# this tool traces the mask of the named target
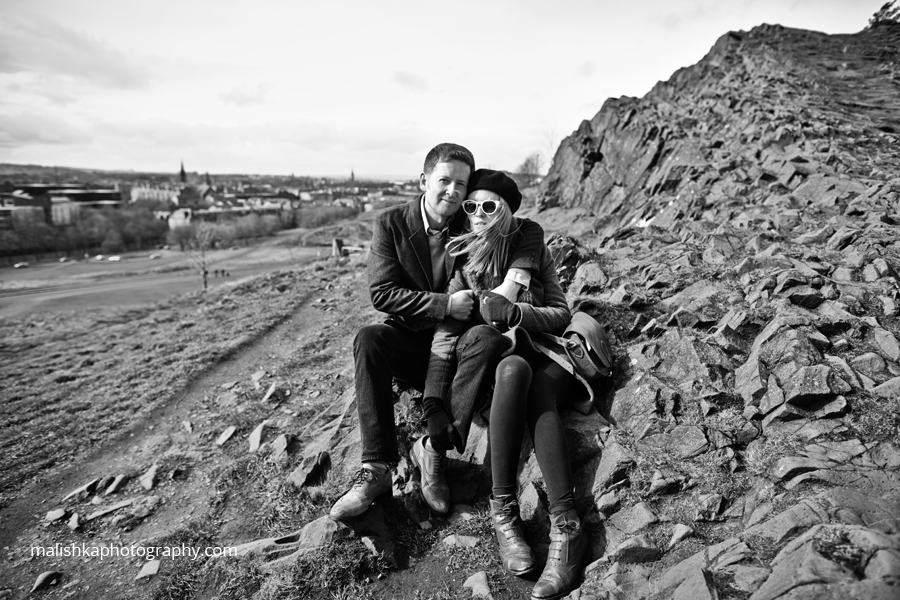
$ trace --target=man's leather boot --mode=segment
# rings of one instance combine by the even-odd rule
[[[515,496],[506,496],[495,500],[492,495],[490,502],[491,518],[501,557],[504,566],[507,570],[516,575],[522,575],[528,573],[534,569],[535,561],[533,553],[530,547],[525,541],[522,533],[519,506]]]
[[[355,476],[352,486],[332,505],[329,516],[332,520],[339,521],[354,518],[366,512],[377,497],[392,493],[392,471],[385,465],[364,464]]]
[[[576,510],[572,509],[557,515],[551,515],[550,545],[546,565],[541,576],[533,589],[532,600],[550,600],[560,598],[571,592],[580,580],[582,568],[587,557],[589,547],[588,539]]]
[[[433,450],[426,443],[427,438],[423,437],[418,440],[410,450],[410,456],[413,467],[419,470],[420,476],[420,493],[423,499],[432,512],[441,516],[447,515],[450,511],[450,491],[446,476],[447,459],[444,453],[440,453]]]

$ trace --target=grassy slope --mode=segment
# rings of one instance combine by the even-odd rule
[[[308,270],[284,271],[269,276],[217,288],[206,294],[192,293],[146,307],[35,315],[21,320],[0,320],[0,387],[3,398],[0,419],[0,506],[6,505],[22,486],[54,466],[66,462],[105,439],[124,432],[142,420],[149,411],[177,395],[192,379],[263,333],[292,313],[310,292],[305,285]]]

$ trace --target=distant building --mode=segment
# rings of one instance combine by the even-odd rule
[[[183,184],[187,183],[186,182],[186,173],[184,168],[183,159],[181,162],[180,175],[179,173],[180,181]]]
[[[118,208],[122,203],[122,191],[114,189],[95,189],[89,188],[83,184],[16,184],[14,192],[0,194],[3,205],[22,207],[29,206],[42,208],[45,223],[56,223],[56,218],[71,219],[63,214],[72,215],[72,210],[68,208],[60,208],[54,217],[53,208],[54,202],[61,207],[64,203],[63,199],[78,205],[79,209],[86,208]]]
[[[169,215],[168,220],[169,228],[173,229],[184,226],[190,225],[192,217],[192,210],[189,208],[178,208]]]
[[[76,214],[80,211],[81,205],[77,204],[67,197],[63,196],[50,196],[51,204],[51,222],[55,225],[68,225],[72,223]]]
[[[216,199],[215,193],[215,189],[212,185],[204,184],[196,187],[201,199],[206,203],[213,203]]]
[[[0,207],[0,230],[17,230],[25,220],[44,222],[45,218],[43,208],[39,206],[12,206],[6,205]]]
[[[41,218],[45,222],[50,222],[51,216],[51,209],[50,196],[45,192],[41,191],[38,193],[29,193],[20,189],[16,189],[11,193],[6,193],[0,194],[0,203],[4,206],[21,208],[28,207],[32,207],[40,209]]]
[[[70,189],[66,190],[54,190],[53,196],[65,197],[78,204],[83,208],[119,208],[122,204],[122,197],[121,192],[114,190],[105,190],[89,189],[75,190]]]
[[[159,201],[164,202],[177,203],[178,191],[168,185],[157,186],[139,185],[130,189],[130,199],[131,203],[142,201],[150,202]]]

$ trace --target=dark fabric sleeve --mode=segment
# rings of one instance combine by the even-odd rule
[[[459,337],[468,327],[468,323],[456,320],[448,317],[437,324],[432,344],[423,397],[428,398],[439,398],[445,401],[449,394],[450,386],[455,373],[455,350]],[[446,291],[451,294],[469,288],[461,269],[456,269]]]
[[[510,250],[507,269],[518,268],[530,271],[533,278],[540,274],[540,258],[544,243],[544,232],[541,226],[537,223],[528,219],[521,219],[519,231],[516,236],[516,242]]]
[[[543,302],[541,306],[520,302],[516,303],[521,311],[521,318],[518,325],[530,333],[544,332],[560,334],[568,324],[570,319],[570,313],[565,295],[560,285],[555,266],[548,248],[544,245],[540,254],[540,270],[538,278],[543,288]]]
[[[386,210],[376,217],[373,229],[373,234],[367,266],[370,294],[375,309],[388,314],[437,321],[447,316],[448,294],[427,291],[423,291],[404,268],[399,252],[400,248],[411,253],[411,247],[404,238],[405,232],[391,220],[391,214]]]

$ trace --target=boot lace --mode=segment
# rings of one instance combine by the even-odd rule
[[[366,483],[375,481],[376,475],[374,471],[363,467],[355,474],[353,482],[352,488],[358,488],[364,486]]]
[[[524,539],[521,531],[519,527],[520,517],[518,510],[519,505],[517,500],[513,499],[505,502],[496,512],[499,519],[496,519],[497,526],[506,538],[508,544],[515,544],[524,543]]]
[[[445,455],[435,452],[426,452],[431,462],[430,469],[435,479],[439,479],[445,470]]]
[[[518,508],[519,506],[517,500],[511,500],[502,505],[498,512],[502,513],[508,518],[514,518],[518,513]]]
[[[570,536],[577,533],[579,524],[577,521],[571,520],[558,522],[553,524],[551,534],[558,534],[551,537],[551,543],[548,552],[548,557],[547,561],[556,564],[563,560],[563,549],[565,544],[570,541]]]

